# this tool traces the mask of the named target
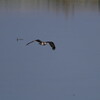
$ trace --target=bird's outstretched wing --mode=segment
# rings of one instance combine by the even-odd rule
[[[38,40],[34,40],[40,43],[43,42],[41,40],[37,39]]]
[[[49,42],[49,44],[52,48],[54,51],[56,49],[55,44],[51,41],[47,41],[48,44]]]
[[[36,42],[40,42],[38,43],[43,42],[41,40],[37,39],[38,40],[34,40],[26,44],[26,46],[36,41]]]
[[[34,40],[26,44],[26,46],[34,42]]]

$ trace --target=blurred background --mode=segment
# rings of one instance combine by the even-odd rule
[[[100,100],[100,0],[0,0],[0,99],[3,100],[61,100]],[[33,43],[28,46],[24,46],[29,42],[36,39],[39,39],[45,41],[53,41],[56,46],[56,50],[53,51],[49,45],[43,46],[38,45],[38,43]],[[24,40],[17,40],[17,38]]]

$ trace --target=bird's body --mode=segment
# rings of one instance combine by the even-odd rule
[[[45,42],[38,39],[36,40],[34,40],[26,44],[27,45],[29,45],[31,43],[35,42],[35,41],[39,43],[40,45],[44,46],[48,44],[52,47],[53,50],[55,50],[55,48],[56,48],[54,43],[51,41],[47,41]]]

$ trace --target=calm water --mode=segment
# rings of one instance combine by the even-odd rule
[[[100,100],[100,0],[41,0],[0,0],[0,100],[59,100]],[[53,52],[49,45],[43,47],[35,43],[28,46],[24,46],[29,42],[36,39],[40,39],[46,41],[50,40],[54,42],[56,46],[56,50]],[[16,39],[24,39],[17,42]]]

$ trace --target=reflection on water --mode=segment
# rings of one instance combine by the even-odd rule
[[[77,11],[85,10],[86,11],[90,10],[93,11],[99,11],[100,9],[100,0],[8,0],[10,1],[6,0],[0,0],[0,11],[17,11],[15,10],[22,12],[29,11],[40,10],[44,10],[51,11],[60,12],[60,11],[65,13],[65,14]]]

